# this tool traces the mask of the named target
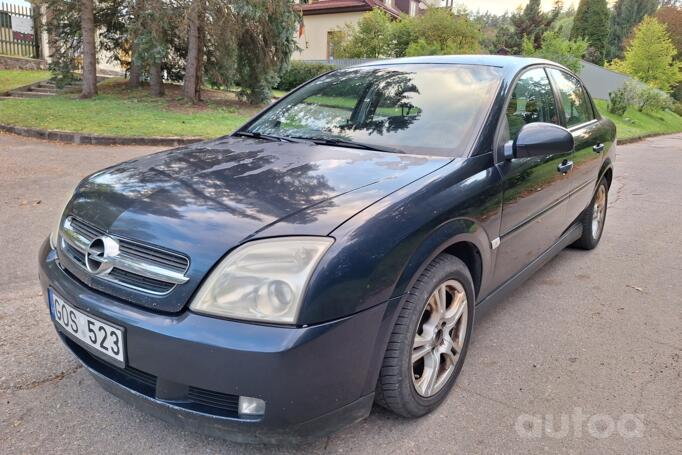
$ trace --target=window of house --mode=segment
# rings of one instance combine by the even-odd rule
[[[333,60],[336,56],[335,48],[337,43],[342,39],[342,32],[337,30],[332,31],[327,31],[327,60]]]

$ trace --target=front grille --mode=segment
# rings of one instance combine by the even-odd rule
[[[109,363],[92,354],[66,336],[60,334],[61,338],[70,349],[90,368],[95,370],[99,373],[131,389],[148,396],[155,396],[157,377],[151,374],[141,371],[129,366],[122,368]]]
[[[183,283],[188,280],[184,275],[189,266],[189,260],[185,256],[156,247],[109,235],[118,244],[118,253],[111,259],[113,267],[108,273],[97,275],[101,279],[143,292],[158,295],[168,294],[177,284]],[[87,270],[85,256],[87,250],[92,241],[99,237],[108,235],[105,231],[76,217],[68,217],[64,222],[60,244],[62,252],[66,254],[79,266]]]
[[[239,396],[217,392],[207,390],[190,386],[187,396],[190,401],[202,405],[222,409],[231,413],[237,413],[239,408]]]
[[[60,334],[61,338],[72,351],[80,359],[90,368],[114,381],[151,398],[156,398],[157,376],[145,372],[129,366],[122,368],[109,363],[92,354],[66,336]],[[239,396],[212,391],[188,385],[185,397],[171,401],[176,406],[201,412],[235,418],[238,417],[239,403]]]
[[[161,281],[145,277],[116,268],[110,272],[109,276],[118,282],[124,283],[137,289],[143,289],[156,294],[164,294],[170,291],[174,286],[174,284]]]

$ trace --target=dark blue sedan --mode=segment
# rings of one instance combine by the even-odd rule
[[[544,60],[487,56],[403,58],[334,71],[310,81],[264,111],[232,135],[136,159],[92,174],[78,185],[39,255],[40,277],[59,338],[107,390],[164,419],[196,431],[243,441],[276,441],[321,435],[366,417],[375,402],[404,417],[418,417],[431,411],[445,399],[461,370],[471,337],[475,313],[485,304],[499,300],[566,245],[594,249],[603,232],[616,143],[614,124],[600,115],[580,79],[565,68]]]

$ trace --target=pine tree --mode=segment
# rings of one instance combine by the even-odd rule
[[[644,17],[655,13],[658,6],[658,0],[617,0],[614,6],[609,25],[609,34],[607,44],[606,59],[623,58],[624,52],[625,40],[631,34],[634,27],[642,21]]]
[[[604,64],[606,46],[608,37],[609,15],[608,5],[606,0],[580,0],[569,39],[574,40],[582,38],[587,40],[589,47],[589,55],[592,62],[600,65]]]
[[[563,7],[561,1],[557,1],[552,11],[547,13],[541,10],[541,0],[530,0],[522,12],[518,12],[512,15],[510,19],[513,28],[507,33],[500,31],[497,38],[501,45],[508,49],[514,54],[518,54],[522,51],[522,47],[524,39],[530,40],[536,50],[541,47],[542,37],[550,28],[559,15]]]

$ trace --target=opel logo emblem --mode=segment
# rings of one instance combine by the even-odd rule
[[[113,264],[111,260],[119,254],[119,245],[116,240],[108,236],[100,236],[91,241],[87,249],[85,255],[85,264],[88,271],[93,274],[98,275],[107,275],[113,268]]]

